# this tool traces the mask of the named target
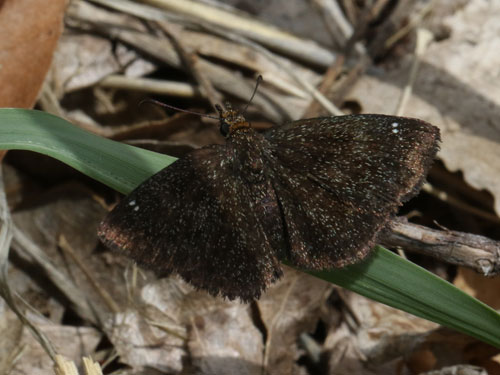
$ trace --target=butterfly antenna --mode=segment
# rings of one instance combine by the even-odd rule
[[[255,86],[252,94],[249,100],[244,108],[242,112],[242,114],[245,114],[256,93],[259,86],[263,79],[262,75],[259,74],[257,78]]]
[[[214,116],[201,113],[187,110],[176,107],[156,100],[147,98],[149,99],[147,99],[142,100],[139,104],[139,106],[144,105],[142,104],[149,103],[154,104],[159,106],[175,110],[181,112],[192,114],[213,119],[219,120],[219,117]]]

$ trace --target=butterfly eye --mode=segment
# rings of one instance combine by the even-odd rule
[[[223,119],[221,119],[220,122],[220,132],[225,138],[228,134],[230,129],[230,124],[229,124]]]

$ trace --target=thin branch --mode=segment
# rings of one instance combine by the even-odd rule
[[[471,268],[486,276],[493,276],[500,273],[500,242],[478,235],[448,230],[437,230],[407,222],[403,219],[399,218],[392,221],[389,225],[389,230],[384,231],[379,237],[379,242],[386,246],[401,246],[406,250],[416,252],[433,257],[447,263]]]

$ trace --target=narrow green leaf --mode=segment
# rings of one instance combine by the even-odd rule
[[[377,247],[368,259],[358,264],[341,269],[310,273],[318,277],[356,292],[367,297],[470,335],[500,348],[500,315],[488,306],[462,292],[449,283],[381,247]],[[18,109],[0,109],[0,149],[22,149],[43,153],[64,162],[91,177],[125,194],[129,192],[147,178],[175,160],[174,158],[104,139],[82,130],[62,119],[43,112]]]
[[[53,157],[69,165],[90,177],[103,183],[118,191],[126,194],[150,176],[176,160],[175,158],[113,141],[94,135],[75,126],[63,119],[45,112],[32,110],[7,108],[1,109],[0,126],[0,149],[18,149],[34,151]]]

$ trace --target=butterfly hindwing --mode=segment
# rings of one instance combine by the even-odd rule
[[[204,289],[215,295],[219,294],[231,298],[239,297],[247,301],[258,297],[262,291],[281,274],[280,266],[256,216],[251,197],[259,194],[248,190],[240,180],[239,172],[231,163],[227,163],[226,147],[214,145],[197,150],[178,160],[143,183],[120,203],[107,217],[100,227],[100,236],[107,245],[134,259],[140,264],[162,276],[174,271],[196,287]],[[253,186],[258,191],[262,186]]]

